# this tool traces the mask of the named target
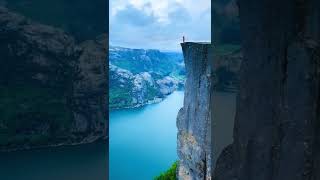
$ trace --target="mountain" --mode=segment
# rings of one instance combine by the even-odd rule
[[[183,86],[185,73],[182,54],[173,52],[163,52],[156,50],[133,49],[120,47],[109,47],[109,108],[113,109],[135,107],[159,101],[166,96]]]
[[[107,136],[107,82],[107,75],[106,49],[108,39],[106,35],[102,35],[92,40],[88,40],[79,44],[75,41],[73,36],[66,34],[63,30],[35,22],[18,14],[12,12],[5,8],[0,7],[0,20],[1,28],[0,35],[1,39],[0,44],[1,63],[0,72],[0,151],[6,151],[49,146],[89,143]]]
[[[109,60],[112,64],[121,68],[126,69],[134,73],[145,72],[143,71],[154,72],[163,75],[169,75],[173,73],[178,73],[179,75],[181,69],[183,71],[183,58],[181,53],[167,52],[161,52],[158,50],[133,49],[120,47],[109,47]],[[183,72],[180,74],[183,75]]]

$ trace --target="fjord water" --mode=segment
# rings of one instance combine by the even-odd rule
[[[108,159],[107,152],[107,141],[75,146],[54,147],[48,148],[6,153],[0,153],[0,179],[3,180],[107,180],[107,163]]]
[[[109,133],[110,137],[109,144],[109,169],[110,171],[109,180],[151,180],[162,172],[168,169],[177,159],[176,141],[177,137],[176,118],[179,110],[183,105],[184,91],[177,91],[170,95],[161,102],[156,104],[149,105],[139,108],[110,111],[110,116]]]

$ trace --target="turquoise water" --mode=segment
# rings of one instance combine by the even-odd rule
[[[97,143],[75,146],[68,146],[39,149],[6,153],[0,153],[0,179],[3,180],[107,180],[107,163],[108,159],[107,152],[107,142],[97,142]]]
[[[118,110],[110,112],[110,122],[109,127],[110,131],[109,150],[109,169],[110,171],[109,180],[151,180],[162,172],[166,170],[177,160],[176,143],[177,134],[176,119],[179,110],[183,105],[183,100],[184,94],[181,90],[173,93],[163,101],[157,104],[148,105],[144,107],[140,108],[122,110]]]

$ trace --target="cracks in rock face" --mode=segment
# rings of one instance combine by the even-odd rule
[[[204,153],[204,161],[203,159],[204,167],[204,180],[206,179],[208,171],[207,173],[207,153]]]
[[[184,55],[187,73],[187,82],[185,88],[185,97],[183,110],[178,114],[178,153],[180,161],[178,179],[191,179],[204,180],[209,178],[211,170],[210,161],[211,156],[210,155],[211,151],[207,146],[209,147],[207,139],[209,131],[211,127],[208,124],[210,114],[207,110],[211,100],[208,99],[211,87],[210,78],[206,76],[207,71],[208,57],[208,49],[211,48],[211,44],[191,43],[183,43],[182,47]]]

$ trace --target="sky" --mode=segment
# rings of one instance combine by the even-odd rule
[[[182,40],[182,36],[186,36],[186,41],[202,41],[211,42],[211,0],[109,0],[109,19],[110,23],[109,28],[110,37],[109,35],[110,45],[115,46],[119,46],[131,48],[156,49],[167,51],[181,51],[180,43]]]

